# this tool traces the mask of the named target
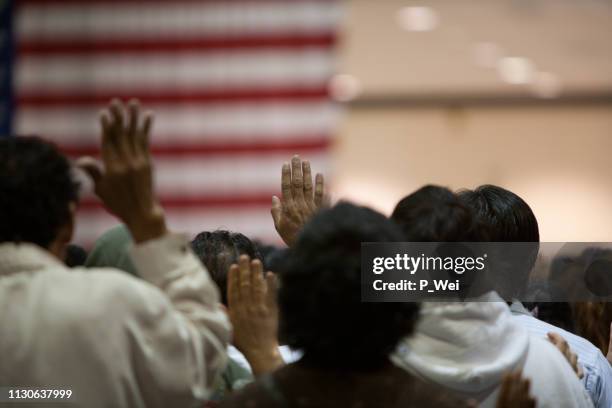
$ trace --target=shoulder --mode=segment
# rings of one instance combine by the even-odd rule
[[[82,320],[98,324],[102,321],[117,320],[118,316],[134,315],[145,316],[154,316],[160,313],[168,306],[169,302],[160,290],[147,282],[121,271],[111,268],[76,268],[66,273],[49,275],[46,280],[50,287],[56,288],[52,290],[46,290],[45,298],[49,307],[59,313],[69,316],[71,311]]]
[[[562,336],[568,343],[573,352],[577,354],[581,363],[589,365],[599,365],[600,356],[604,357],[600,350],[588,340],[568,331],[538,319],[532,316],[520,315],[513,315],[514,319],[528,330],[532,334],[540,337],[545,340],[548,332],[553,332]]]
[[[543,406],[576,407],[589,407],[590,398],[582,384],[565,358],[553,344],[546,340],[535,336],[530,336],[527,357],[523,367],[523,374],[531,380],[533,392]]]

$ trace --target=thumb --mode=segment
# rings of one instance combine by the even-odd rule
[[[102,170],[98,162],[94,158],[90,157],[81,157],[75,162],[76,166],[86,172],[93,181],[96,186],[102,178]]]
[[[276,196],[272,196],[272,201],[271,214],[275,225],[278,225],[280,221],[281,217],[282,207],[280,199]]]

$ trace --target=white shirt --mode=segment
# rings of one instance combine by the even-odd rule
[[[73,394],[68,407],[189,407],[206,397],[216,377],[224,368],[226,360],[226,348],[230,335],[230,325],[225,314],[219,306],[218,292],[207,272],[191,251],[185,236],[168,235],[130,248],[132,259],[144,281],[111,269],[69,269],[48,253],[35,245],[6,243],[0,245],[0,387],[71,389]]]
[[[582,381],[586,389],[590,395],[596,408],[608,408],[612,407],[612,367],[606,358],[599,349],[587,340],[570,332],[533,317],[524,307],[520,302],[514,302],[511,306],[512,318],[531,333],[542,338],[546,338],[548,332],[555,332],[562,336],[568,343],[572,351],[577,355],[579,364],[583,366],[584,376]]]
[[[474,302],[453,302],[445,303],[423,302],[420,317],[414,334],[403,340],[391,359],[395,364],[431,382],[445,387],[467,398],[475,398],[481,408],[495,407],[504,373],[519,370],[531,381],[531,392],[536,398],[538,408],[592,408],[591,400],[569,364],[558,350],[549,342],[531,335],[512,319],[509,308],[495,292],[491,292]]]

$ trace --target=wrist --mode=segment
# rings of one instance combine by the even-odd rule
[[[156,206],[150,213],[141,215],[125,223],[136,243],[140,243],[162,237],[167,233],[167,230],[164,213],[160,206]]]
[[[274,371],[279,367],[284,365],[285,363],[281,355],[277,344],[273,345],[275,346],[264,349],[251,350],[244,353],[247,360],[251,366],[254,375],[256,376]]]

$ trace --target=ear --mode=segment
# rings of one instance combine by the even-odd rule
[[[69,204],[69,217],[67,222],[59,228],[55,239],[50,245],[48,249],[54,255],[63,262],[65,257],[66,246],[71,242],[73,235],[75,223],[77,205],[74,201]]]

